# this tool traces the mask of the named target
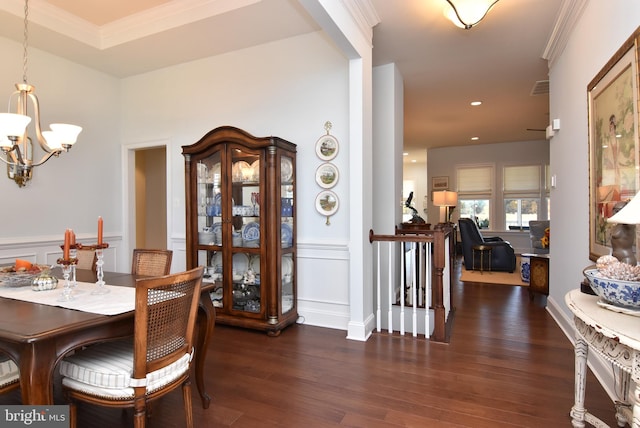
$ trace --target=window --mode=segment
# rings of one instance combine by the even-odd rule
[[[503,194],[505,221],[505,229],[523,227],[527,227],[530,220],[538,220],[540,215],[541,191],[542,187],[541,178],[541,167],[538,165],[527,165],[523,166],[505,166],[503,172]],[[547,174],[545,170],[545,183]]]
[[[489,199],[459,199],[460,209],[460,218],[469,218],[474,219],[479,228],[484,229],[488,229],[490,224],[490,206]]]
[[[476,166],[474,167],[459,167],[457,170],[457,175],[458,197],[460,209],[460,218],[473,218],[480,228],[488,229],[491,225],[491,200],[493,196],[493,166]]]

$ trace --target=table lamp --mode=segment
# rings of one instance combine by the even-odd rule
[[[434,191],[433,197],[434,205],[440,207],[446,207],[446,213],[445,218],[447,223],[450,223],[452,211],[456,207],[458,199],[458,194],[454,191],[450,191],[445,190],[441,191]]]

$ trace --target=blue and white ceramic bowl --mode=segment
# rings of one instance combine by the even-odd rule
[[[588,280],[593,291],[606,302],[612,305],[632,309],[640,309],[640,281],[632,281],[618,280],[602,277],[599,273],[597,269],[585,269],[583,273]]]

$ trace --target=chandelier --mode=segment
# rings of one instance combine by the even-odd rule
[[[15,85],[17,90],[9,98],[8,113],[0,113],[0,148],[5,156],[0,156],[0,160],[7,164],[7,175],[17,183],[19,187],[23,187],[31,180],[33,173],[33,168],[43,164],[53,156],[57,157],[62,152],[68,152],[75,143],[82,128],[75,125],[58,123],[50,125],[50,131],[41,131],[40,120],[40,110],[34,87],[27,83],[28,41],[28,0],[25,0],[24,15],[23,68],[23,82]],[[34,121],[35,135],[39,145],[45,153],[39,161],[34,162],[34,149],[32,141],[27,132],[27,125]],[[30,99],[33,109],[33,120],[28,114],[27,104]],[[13,99],[16,98],[15,111],[11,111]]]
[[[455,0],[458,5],[456,6],[453,0],[446,0],[450,7],[446,8],[444,12],[446,17],[452,21],[457,26],[464,29],[469,29],[477,25],[486,15],[489,11],[499,0]]]

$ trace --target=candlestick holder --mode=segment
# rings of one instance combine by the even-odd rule
[[[77,250],[83,248],[82,244],[78,243],[79,244],[71,244],[69,247],[69,256],[70,260],[76,260],[76,262],[71,265],[71,272],[70,276],[71,286],[76,289],[77,285],[77,279],[76,275],[77,265]],[[64,245],[60,245],[60,249],[64,249]],[[63,258],[59,260],[64,260]]]
[[[71,285],[73,289],[77,288],[77,284],[76,275],[77,264],[73,263],[75,264],[71,264]],[[71,259],[76,259],[77,261],[77,252],[78,246],[75,244],[71,244],[70,247],[69,255]]]
[[[97,283],[96,281],[97,288],[92,291],[91,295],[99,295],[106,294],[111,291],[105,287],[103,266],[104,264],[104,249],[108,248],[108,244],[103,243],[95,246],[96,256],[97,259],[96,264],[96,269]]]
[[[70,279],[73,268],[77,262],[77,259],[73,258],[65,259],[62,258],[57,260],[57,262],[61,267],[64,281],[63,290],[57,301],[71,301],[75,299],[73,295],[73,286]]]

